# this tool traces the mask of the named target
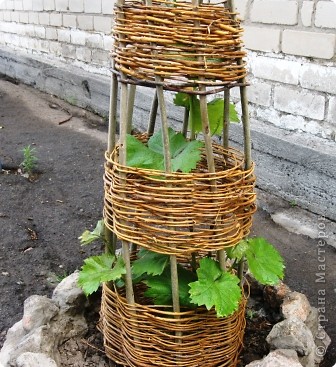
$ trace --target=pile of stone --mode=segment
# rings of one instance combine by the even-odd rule
[[[0,352],[0,367],[56,367],[61,366],[61,355],[58,348],[69,340],[83,337],[88,332],[88,325],[84,315],[87,300],[81,289],[77,286],[78,276],[77,271],[63,280],[55,289],[51,299],[44,296],[34,295],[25,300],[23,318],[12,327],[8,331],[4,345]]]
[[[322,321],[317,308],[311,306],[306,296],[300,293],[291,291],[285,284],[281,283],[278,287],[264,287],[264,294],[265,298],[271,307],[280,307],[283,320],[274,325],[266,340],[270,347],[271,352],[261,360],[251,362],[245,367],[316,367],[321,363],[331,341],[320,322]]]
[[[56,288],[51,299],[37,295],[29,297],[24,303],[24,311],[23,318],[8,331],[5,343],[0,353],[0,367],[40,367],[90,366],[101,367],[108,366],[98,354],[93,357],[91,362],[79,363],[71,362],[71,364],[65,363],[69,358],[67,353],[65,360],[62,354],[71,352],[71,348],[76,349],[74,355],[79,354],[78,361],[85,359],[80,350],[74,347],[78,342],[88,331],[88,325],[84,315],[87,300],[82,291],[77,285],[78,273],[76,272],[63,280]],[[267,341],[272,351],[261,360],[250,363],[245,367],[315,367],[320,364],[330,343],[330,339],[321,325],[318,310],[310,305],[305,295],[297,292],[292,292],[286,285],[282,284],[276,287],[267,287],[263,290],[268,303],[280,308],[283,320],[275,324],[267,337]]]

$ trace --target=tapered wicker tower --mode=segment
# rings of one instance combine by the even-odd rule
[[[244,52],[241,48],[241,27],[234,11],[233,0],[219,3],[204,3],[199,0],[186,1],[174,0],[118,0],[115,6],[114,47],[112,54],[111,104],[108,149],[106,153],[104,219],[111,241],[118,239],[122,242],[122,255],[126,264],[125,287],[118,287],[113,284],[105,284],[102,303],[102,327],[107,355],[118,364],[125,366],[197,367],[236,366],[241,348],[245,323],[245,300],[241,302],[239,310],[227,318],[218,318],[214,311],[200,307],[190,310],[181,308],[179,302],[178,264],[188,267],[191,260],[197,263],[204,256],[216,257],[223,269],[226,265],[226,249],[235,245],[249,233],[255,202],[253,166],[252,162],[246,92]],[[199,99],[204,147],[201,160],[191,173],[173,172],[169,147],[169,123],[166,110],[165,91],[182,92],[197,95]],[[127,167],[127,134],[132,131],[134,99],[138,85],[156,89],[148,121],[148,130],[137,137],[145,143],[159,124],[162,132],[165,171]],[[170,267],[173,305],[153,306],[143,294],[143,287],[133,284],[131,271],[132,261],[141,247],[170,257]],[[244,154],[229,147],[229,108],[231,88],[240,88],[244,142]],[[224,111],[222,144],[214,143],[209,129],[207,98],[216,93],[223,93]],[[195,139],[195,133],[188,131],[188,111],[186,111],[180,129],[188,139]],[[116,143],[117,111],[117,99],[120,91],[119,140]],[[159,109],[161,123],[156,124]],[[113,244],[106,250],[115,251]]]

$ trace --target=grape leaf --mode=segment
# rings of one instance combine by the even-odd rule
[[[93,231],[85,230],[80,237],[77,238],[80,240],[81,245],[87,245],[98,239],[104,239],[104,222],[103,220],[99,220],[94,230]]]
[[[148,287],[145,293],[146,296],[152,298],[156,305],[172,305],[172,296],[171,275],[170,268],[166,268],[164,272],[160,276],[148,277],[144,282]],[[196,275],[192,272],[178,265],[179,291],[180,306],[193,307],[190,301],[189,290],[189,283],[195,281]]]
[[[237,245],[226,250],[226,251],[228,258],[233,259],[241,260],[242,258],[245,254],[249,246],[248,243],[249,242],[245,240],[241,240]]]
[[[151,137],[148,142],[148,146],[146,146],[139,141],[133,136],[127,135],[127,164],[133,167],[146,168],[151,169],[164,170],[164,163],[162,134],[161,129]],[[175,171],[181,171],[187,173],[196,167],[197,163],[201,158],[201,153],[200,148],[204,146],[203,142],[197,140],[187,141],[181,133],[175,133],[174,129],[169,128],[168,130],[170,147],[172,170]]]
[[[190,95],[186,93],[180,92],[178,93],[176,93],[174,98],[173,103],[177,106],[185,107],[189,109],[190,107]]]
[[[127,135],[126,145],[127,147],[126,151],[127,159],[127,164],[128,166],[141,168],[163,170],[164,164],[163,159],[163,155],[155,152],[142,143],[135,137],[131,135]]]
[[[189,126],[197,133],[202,132],[202,122],[200,110],[200,102],[196,95],[189,95],[185,93],[177,93],[174,99],[174,103],[176,106],[180,106],[188,108],[190,112],[189,122]],[[221,98],[216,98],[206,104],[208,105],[208,116],[211,134],[214,135],[220,135],[223,129],[224,107],[224,100]],[[238,115],[234,104],[230,103],[229,111],[230,121],[233,122],[239,122]]]
[[[200,306],[204,304],[209,311],[214,306],[218,317],[225,317],[231,314],[238,309],[239,303],[241,299],[241,290],[238,284],[240,281],[238,277],[227,272],[223,272],[220,267],[218,262],[209,258],[204,258],[200,260],[200,266],[197,271],[198,281],[189,284],[191,301]]]
[[[278,284],[280,280],[284,278],[284,261],[279,253],[266,239],[262,238],[254,238],[248,240],[248,248],[246,252],[246,257],[248,265],[249,270],[255,279],[262,284],[269,285],[273,285]]]
[[[99,286],[103,282],[113,281],[119,279],[126,271],[123,259],[120,257],[116,258],[114,255],[106,254],[102,254],[104,255],[90,257],[84,260],[84,264],[81,269],[79,276],[78,284],[83,290],[86,295],[89,295],[98,290]]]
[[[230,112],[229,114],[230,118],[230,122],[237,123],[239,123],[240,122],[236,108],[235,104],[231,103],[230,102],[229,112]]]
[[[149,277],[143,282],[149,287],[144,293],[145,296],[153,299],[155,305],[170,305],[172,302],[172,290],[171,286],[170,273],[166,271],[159,276]]]
[[[201,158],[201,150],[200,150],[203,146],[202,142],[198,140],[195,140],[188,142],[184,149],[177,153],[175,150],[174,157],[172,160],[172,167],[173,171],[181,170],[182,172],[187,173],[196,168],[197,164]]]
[[[132,273],[135,278],[137,278],[146,273],[154,276],[162,274],[166,267],[169,262],[169,256],[167,255],[159,254],[145,249],[141,249],[138,254],[138,259],[133,262],[132,267]]]

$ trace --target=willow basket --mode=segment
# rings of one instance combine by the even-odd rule
[[[115,42],[113,52],[113,57],[115,61],[115,73],[120,73],[127,82],[155,84],[159,84],[157,77],[162,80],[161,84],[167,89],[185,88],[202,85],[209,86],[220,86],[232,84],[242,79],[246,74],[245,62],[240,62],[246,53],[239,49],[242,43],[241,36],[242,31],[239,20],[233,19],[233,15],[223,4],[217,5],[205,3],[195,7],[188,1],[166,1],[154,0],[151,6],[135,1],[127,1],[121,6],[116,5],[115,10],[116,19],[113,34]]]
[[[215,312],[201,308],[177,313],[173,313],[170,306],[153,306],[136,303],[132,305],[128,304],[123,294],[111,289],[105,284],[103,288],[103,293],[101,313],[101,325],[104,336],[104,343],[107,356],[115,362],[124,366],[137,367],[149,367],[153,366],[168,367],[194,367],[198,366],[207,367],[224,366],[233,367],[237,365],[239,353],[242,347],[245,324],[245,298],[241,303],[238,311],[227,318],[217,318]],[[143,303],[141,292],[136,288],[136,301]]]
[[[244,170],[244,159],[242,153],[234,149],[227,150],[219,145],[214,145],[216,173],[212,174],[208,173],[205,153],[194,171],[187,174],[179,172],[168,174],[158,171],[123,166],[118,163],[118,146],[110,156],[106,154],[107,163],[105,170],[105,201],[104,216],[107,227],[116,234],[119,239],[128,241],[156,252],[173,255],[189,255],[196,252],[218,251],[232,246],[248,235],[252,222],[252,215],[256,209],[255,202],[256,196],[254,191],[255,177],[252,169]]]

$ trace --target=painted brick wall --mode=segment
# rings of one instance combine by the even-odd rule
[[[335,141],[336,126],[336,0],[234,0],[245,27],[244,41],[249,53],[249,77],[251,84],[249,95],[252,120],[256,119],[289,130],[300,130]],[[43,54],[50,59],[59,59],[95,72],[107,74],[110,63],[109,53],[113,40],[111,36],[113,0],[0,0],[0,44],[29,53]],[[233,96],[238,94],[234,89]]]
[[[236,6],[244,23],[245,29],[244,41],[246,47],[249,51],[249,74],[252,85],[249,89],[251,108],[251,117],[290,130],[301,130],[335,141],[336,126],[336,0],[236,0]]]
[[[113,40],[111,36],[113,0],[0,0],[0,44],[29,53],[43,54],[49,58],[59,59],[98,73],[107,74],[110,63],[109,52],[112,46]]]

